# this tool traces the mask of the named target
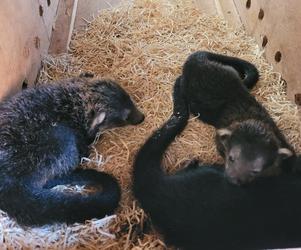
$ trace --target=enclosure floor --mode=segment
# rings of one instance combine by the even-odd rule
[[[181,67],[189,54],[197,50],[208,50],[235,56],[251,61],[258,67],[261,75],[260,81],[253,92],[258,100],[269,110],[274,119],[299,153],[301,148],[300,122],[298,118],[297,108],[286,99],[285,84],[281,81],[280,74],[275,72],[262,56],[262,52],[253,39],[245,35],[244,30],[233,30],[219,17],[202,15],[191,1],[148,1],[138,0],[117,9],[105,10],[90,24],[85,32],[75,34],[72,41],[70,55],[65,55],[55,58],[45,58],[41,82],[74,76],[86,71],[93,72],[99,77],[116,79],[131,95],[139,107],[146,115],[146,120],[142,125],[110,130],[95,146],[96,151],[92,151],[90,157],[93,160],[84,166],[111,173],[119,180],[123,192],[121,205],[108,227],[103,227],[103,220],[92,220],[84,224],[47,226],[42,228],[26,229],[20,227],[2,213],[0,219],[0,249],[34,249],[39,247],[45,249],[165,249],[162,241],[144,221],[146,217],[133,198],[131,192],[131,181],[132,163],[136,152],[151,132],[158,128],[170,115],[172,105],[171,89],[174,81],[181,71]],[[179,168],[181,162],[195,157],[210,163],[221,161],[214,147],[214,129],[192,118],[182,135],[177,138],[166,154],[164,162],[167,170],[171,172]],[[99,165],[101,159],[100,155],[105,162]]]

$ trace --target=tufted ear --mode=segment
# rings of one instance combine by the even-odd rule
[[[217,130],[217,134],[220,138],[221,136],[221,139],[225,139],[229,137],[230,135],[231,137],[232,131],[226,128],[221,128],[223,129],[219,129]]]
[[[278,154],[280,155],[282,159],[285,159],[293,155],[293,153],[290,149],[286,148],[279,148],[278,150]]]
[[[91,129],[93,129],[97,126],[103,123],[105,119],[106,115],[106,113],[104,112],[100,112],[102,113],[97,114],[94,118],[91,124]]]
[[[223,129],[219,129],[215,132],[217,133],[217,138],[219,138],[220,143],[225,146],[226,143],[228,138],[231,136],[232,132],[232,131],[226,128],[221,128]]]

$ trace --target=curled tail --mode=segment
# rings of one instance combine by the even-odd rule
[[[162,158],[165,152],[176,136],[182,132],[186,125],[189,117],[189,113],[186,101],[182,95],[181,86],[181,76],[176,81],[174,89],[174,108],[172,116],[169,119],[163,126],[152,134],[139,151],[134,162],[134,171],[133,176],[134,178],[133,187],[135,195],[139,201],[143,203],[143,201],[149,190],[153,189],[162,180],[165,175],[161,165]]]
[[[6,193],[6,195],[1,197],[2,208],[11,216],[15,218],[19,223],[27,225],[40,225],[58,222],[74,223],[75,222],[82,222],[88,219],[96,218],[100,218],[105,216],[111,214],[118,205],[120,198],[120,189],[116,179],[107,174],[93,170],[76,170],[68,175],[49,181],[44,187],[38,187],[24,184],[14,188],[9,189]],[[62,191],[58,191],[52,188],[57,185],[67,185],[65,184],[78,185],[88,185],[93,187],[96,191],[92,193],[85,194]]]
[[[237,58],[208,52],[204,51],[198,51],[189,56],[189,60],[190,60],[195,57],[198,62],[202,62],[209,61],[219,63],[224,65],[233,67],[239,74],[243,80],[243,84],[249,89],[252,89],[255,85],[259,79],[259,73],[256,67],[251,63],[242,59]]]

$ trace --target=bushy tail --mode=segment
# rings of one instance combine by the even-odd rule
[[[164,170],[162,169],[161,162],[164,154],[168,147],[172,142],[178,134],[182,132],[186,125],[189,117],[189,113],[187,105],[185,100],[180,89],[181,87],[181,76],[176,81],[174,89],[174,110],[172,115],[166,123],[159,129],[153,133],[141,148],[138,153],[135,160],[134,165],[134,180],[133,187],[135,195],[139,200],[143,199],[143,196],[151,189],[158,185],[164,176]]]
[[[2,199],[1,204],[4,210],[11,216],[15,218],[20,224],[31,225],[40,225],[58,222],[74,223],[75,222],[82,222],[88,219],[97,218],[101,218],[112,213],[118,205],[120,198],[120,189],[116,179],[107,174],[93,170],[77,170],[69,175],[58,178],[48,182],[43,188],[24,185],[20,185],[14,189],[10,189]],[[51,188],[57,185],[67,185],[65,184],[80,185],[90,185],[96,189],[96,192],[85,194],[63,191],[58,191]]]
[[[255,85],[259,79],[259,73],[256,67],[252,64],[245,60],[234,57],[227,56],[208,52],[204,51],[199,51],[194,53],[188,58],[197,57],[199,61],[200,60],[203,61],[208,60],[210,61],[219,63],[233,67],[239,74],[242,77],[244,85],[249,89],[252,89]]]

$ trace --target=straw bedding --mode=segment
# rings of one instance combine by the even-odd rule
[[[169,1],[165,0],[155,1],[138,0],[114,9],[102,11],[94,21],[88,24],[86,31],[74,35],[71,46],[71,53],[54,58],[48,56],[44,61],[44,67],[41,73],[41,82],[74,76],[86,71],[93,72],[99,77],[116,79],[129,92],[139,107],[146,115],[146,121],[138,126],[114,129],[106,133],[95,145],[88,160],[83,158],[83,167],[93,168],[111,173],[119,180],[123,191],[121,205],[114,216],[101,220],[88,221],[84,224],[47,226],[40,228],[21,228],[3,213],[0,214],[0,249],[6,249],[115,249],[165,249],[164,242],[154,233],[146,217],[131,194],[131,182],[132,162],[136,152],[151,132],[159,127],[170,116],[172,103],[171,90],[174,81],[181,71],[181,67],[188,55],[197,50],[208,50],[240,57],[255,63],[261,74],[261,78],[253,93],[257,98],[270,112],[274,119],[298,152],[301,152],[301,134],[297,108],[286,99],[285,84],[281,79],[280,74],[275,72],[262,56],[262,52],[252,39],[245,34],[243,30],[232,30],[221,17],[203,15],[191,1]],[[210,163],[220,161],[214,146],[214,129],[192,118],[183,134],[179,136],[168,151],[164,159],[167,171],[171,172],[179,168],[181,162],[196,157]]]

